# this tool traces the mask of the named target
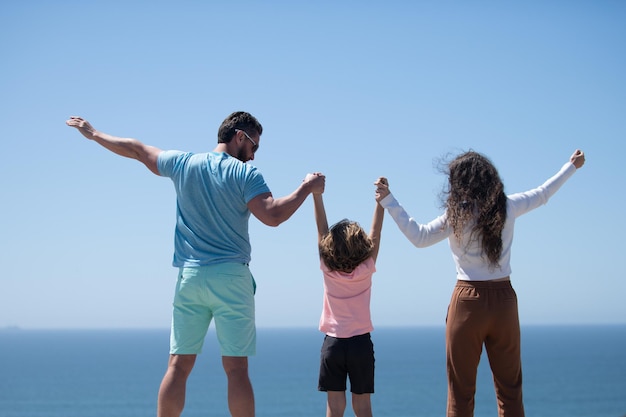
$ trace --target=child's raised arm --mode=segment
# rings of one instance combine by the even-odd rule
[[[384,209],[377,201],[376,204],[372,221],[372,224],[369,236],[372,241],[373,245],[372,252],[372,257],[375,262],[378,255],[380,245],[382,228],[383,224],[384,214]],[[387,178],[381,177],[373,184],[378,187],[381,185],[387,186]],[[375,200],[378,200],[378,196],[377,195]]]
[[[322,239],[328,232],[328,224],[322,194],[313,194],[314,208],[315,217],[317,226],[318,234],[318,244]]]

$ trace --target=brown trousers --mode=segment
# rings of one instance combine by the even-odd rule
[[[520,331],[516,293],[508,280],[505,281],[458,281],[453,291],[446,321],[446,341],[448,388],[447,417],[472,417],[474,412],[474,398],[476,387],[477,370],[484,344],[492,371],[498,407],[498,417],[524,417],[524,409],[522,399],[522,381]]]

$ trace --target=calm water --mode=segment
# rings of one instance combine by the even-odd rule
[[[167,330],[52,331],[0,330],[0,417],[116,417],[155,416],[157,390],[166,367],[169,335]],[[525,405],[528,417],[626,417],[626,326],[524,327],[522,331]],[[443,327],[380,328],[373,331],[376,359],[376,393],[373,397],[374,414],[379,417],[445,416],[446,384]],[[258,354],[251,358],[250,364],[259,417],[303,417],[324,416],[325,394],[317,392],[318,357],[323,335],[314,329],[258,329]],[[210,331],[204,349],[189,380],[187,402],[183,416],[227,416],[225,381],[214,334]],[[495,397],[486,357],[482,358],[479,370],[475,413],[477,417],[496,417]]]

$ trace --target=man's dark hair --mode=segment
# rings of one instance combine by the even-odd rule
[[[244,130],[247,134],[252,135],[256,132],[260,136],[263,130],[262,126],[255,117],[249,113],[241,111],[237,111],[229,115],[222,123],[218,131],[218,143],[229,143],[232,139],[235,133],[235,130]]]

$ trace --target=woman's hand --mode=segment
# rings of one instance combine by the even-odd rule
[[[376,187],[375,194],[375,198],[377,202],[381,202],[384,198],[390,194],[389,186],[388,181],[385,177],[379,177],[374,184]]]
[[[577,169],[583,166],[585,162],[585,156],[583,152],[581,150],[577,149],[572,155],[570,158],[570,161]]]

